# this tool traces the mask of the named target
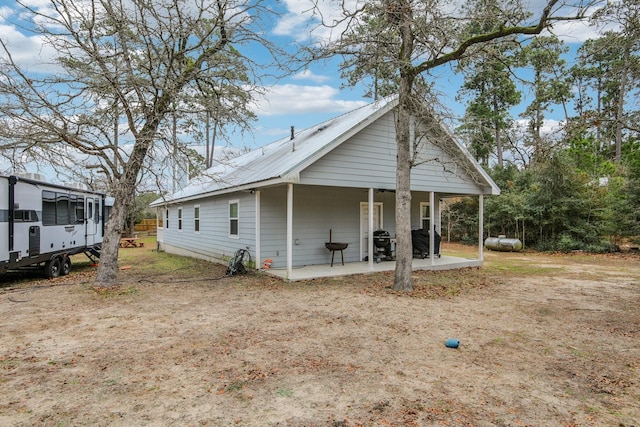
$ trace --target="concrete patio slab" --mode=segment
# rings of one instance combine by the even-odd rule
[[[370,269],[369,262],[354,262],[342,264],[338,262],[331,267],[330,264],[314,265],[295,268],[292,271],[291,277],[287,277],[287,269],[274,269],[262,270],[266,273],[289,281],[297,281],[308,280],[316,278],[345,276],[357,274],[364,274],[395,270],[396,265],[396,261],[383,261],[379,263],[373,263],[373,269]],[[423,270],[444,270],[471,267],[477,267],[482,265],[482,260],[475,258],[465,258],[442,255],[441,258],[413,259],[412,266],[414,271]]]

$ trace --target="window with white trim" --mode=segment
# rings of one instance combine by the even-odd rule
[[[233,200],[229,202],[229,236],[235,238],[239,237],[239,200]]]
[[[181,207],[179,207],[177,212],[178,216],[178,230],[182,230],[183,218],[183,208]]]
[[[429,231],[431,230],[430,223],[430,204],[427,202],[421,202],[420,205],[421,227],[423,229]]]
[[[200,206],[198,205],[197,204],[194,208],[194,230],[196,233],[200,231]]]

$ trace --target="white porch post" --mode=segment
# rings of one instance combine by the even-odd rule
[[[435,244],[435,212],[434,214],[435,208],[435,192],[429,192],[429,218],[430,230],[428,230],[429,234],[429,246],[431,265],[435,265],[435,256],[434,252]]]
[[[484,206],[484,197],[482,193],[479,196],[479,228],[478,232],[479,232],[478,255],[478,259],[483,262],[483,238]]]
[[[293,253],[292,255],[293,247],[293,184],[288,182],[287,187],[287,253],[287,278],[291,278],[292,273]]]
[[[373,251],[373,238],[374,206],[374,189],[369,187],[368,196],[368,236],[367,243],[368,261],[368,265],[369,271],[373,271],[373,260],[374,256]]]
[[[262,268],[261,261],[261,194],[260,190],[255,190],[255,205],[256,215],[255,234],[256,232],[255,241],[255,257],[256,269],[258,270]]]

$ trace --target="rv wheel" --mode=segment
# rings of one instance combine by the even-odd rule
[[[47,278],[54,278],[59,276],[61,271],[61,263],[59,258],[54,258],[47,262],[44,267],[44,272]]]
[[[60,275],[64,276],[69,274],[71,270],[71,261],[69,256],[65,256],[62,260],[61,264]]]

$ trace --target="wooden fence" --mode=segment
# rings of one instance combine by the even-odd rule
[[[151,219],[143,219],[141,223],[135,224],[134,231],[137,232],[146,232],[149,234],[155,234],[156,232],[157,223],[155,218]]]

